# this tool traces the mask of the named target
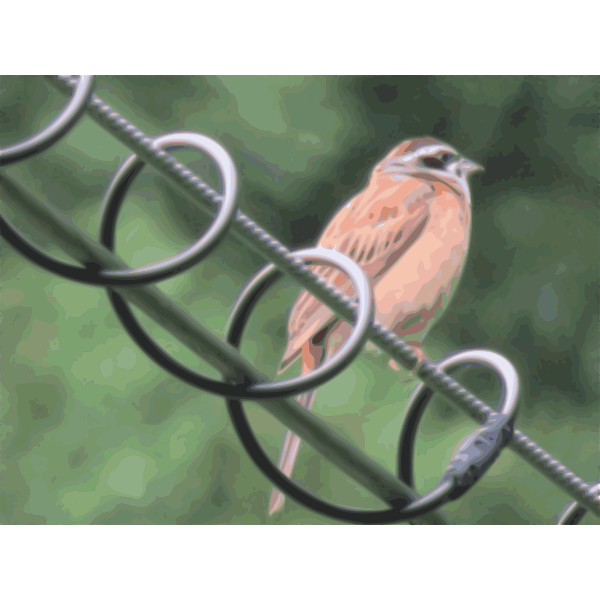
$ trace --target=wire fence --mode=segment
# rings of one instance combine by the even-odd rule
[[[486,350],[461,351],[435,363],[426,361],[416,372],[422,382],[411,398],[399,438],[397,475],[390,473],[293,400],[298,395],[326,382],[350,365],[368,339],[404,367],[414,369],[418,360],[412,349],[395,334],[374,320],[370,286],[358,264],[337,252],[320,248],[292,252],[236,208],[238,181],[235,165],[226,150],[214,139],[198,133],[172,133],[150,138],[92,92],[93,80],[89,75],[76,78],[63,76],[47,78],[60,92],[73,95],[64,111],[41,132],[20,143],[0,149],[0,168],[36,155],[62,138],[85,113],[134,152],[118,168],[102,202],[100,241],[89,238],[49,202],[30,191],[25,183],[2,170],[0,184],[3,199],[83,266],[77,267],[55,259],[21,236],[4,217],[0,222],[0,234],[21,254],[53,274],[86,284],[106,287],[111,304],[126,330],[151,359],[176,377],[200,389],[225,397],[230,416],[243,445],[256,465],[282,492],[313,511],[344,521],[360,523],[390,523],[402,521],[437,524],[447,523],[438,511],[445,503],[458,499],[477,483],[505,448],[513,450],[573,498],[558,518],[558,524],[578,524],[588,510],[600,517],[600,483],[584,481],[515,427],[519,401],[519,378],[512,364],[499,354]],[[272,284],[287,275],[354,327],[351,337],[336,355],[312,373],[282,381],[272,381],[241,356],[239,348],[249,315]],[[176,257],[131,270],[115,254],[115,230],[120,207],[130,185],[145,164],[151,165],[212,218],[212,223],[199,240]],[[166,294],[149,285],[180,273],[201,261],[229,234],[261,253],[268,264],[249,281],[234,304],[222,340],[172,304]],[[326,503],[286,478],[264,453],[249,424],[244,409],[244,400],[260,401],[263,407],[306,441],[325,458],[388,505],[384,511],[354,510]],[[433,393],[439,393],[473,419],[480,427],[462,441],[436,487],[422,496],[414,488],[413,455],[420,418]],[[131,302],[219,371],[221,380],[210,379],[178,362],[147,335],[129,307]],[[454,370],[472,364],[493,370],[502,384],[501,406],[496,412],[450,377]],[[185,146],[196,147],[212,158],[221,173],[222,189],[219,194],[165,150]],[[312,273],[311,264],[324,264],[346,272],[358,293],[352,299]]]

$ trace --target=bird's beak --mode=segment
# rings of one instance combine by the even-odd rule
[[[484,167],[472,161],[463,158],[460,164],[460,168],[464,170],[467,174],[472,173],[478,171],[483,171]]]

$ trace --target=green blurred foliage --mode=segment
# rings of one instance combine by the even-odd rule
[[[97,77],[96,92],[149,135],[186,129],[214,135],[232,154],[241,178],[239,206],[290,248],[312,244],[329,217],[365,184],[370,168],[391,146],[408,137],[436,136],[485,166],[486,171],[473,179],[473,237],[461,286],[447,314],[426,340],[425,349],[434,360],[457,348],[483,347],[501,351],[522,374],[523,392],[518,427],[587,481],[599,478],[598,349],[598,77],[137,77]],[[2,459],[1,522],[6,524],[51,523],[333,523],[288,500],[283,512],[266,516],[271,485],[246,455],[228,419],[223,400],[178,381],[153,364],[124,331],[109,306],[105,291],[53,277],[2,243]],[[368,348],[352,366],[318,391],[315,412],[387,468],[394,470],[397,439],[407,399],[416,382],[408,373],[390,371],[385,355]],[[113,173],[129,151],[86,116],[63,140],[41,155],[6,169],[74,219],[90,237],[98,237],[100,202]],[[135,267],[170,255],[202,233],[208,219],[148,167],[134,183],[119,218],[116,252]],[[443,509],[451,523],[552,523],[569,498],[511,451],[504,451],[484,479],[466,496]],[[263,257],[230,238],[208,259],[185,274],[157,284],[173,301],[220,336],[229,311],[245,281],[263,264]],[[43,78],[1,77],[0,144],[9,144],[47,125],[65,101]],[[456,443],[474,427],[473,423],[437,395],[422,423],[416,450],[416,486],[422,491],[433,488]],[[272,289],[249,320],[242,351],[261,371],[274,374],[285,344],[287,316],[300,287],[289,281]],[[375,508],[382,505],[304,444],[301,449],[294,478],[328,500],[348,506]],[[284,427],[256,404],[246,404],[251,423],[269,455],[276,461]],[[152,337],[186,365],[214,375],[210,367],[142,314],[136,313]],[[488,372],[477,369],[456,377],[493,406],[498,400],[498,387]],[[214,169],[198,152],[182,150],[173,153],[214,186],[219,182]],[[25,234],[58,257],[66,255],[6,206],[5,215]],[[588,514],[583,523],[599,522]]]

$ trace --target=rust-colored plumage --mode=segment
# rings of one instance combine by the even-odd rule
[[[372,286],[376,320],[395,332],[414,348],[421,362],[426,358],[420,347],[426,334],[443,313],[456,287],[467,252],[470,234],[470,202],[467,175],[480,167],[460,157],[453,148],[432,138],[407,140],[396,147],[374,167],[366,187],[333,216],[318,241],[318,245],[338,251],[355,260],[365,272]],[[321,361],[332,355],[348,337],[351,327],[305,290],[299,296],[292,310],[288,327],[288,343],[282,359],[282,371],[301,356],[303,373],[315,369]],[[279,468],[290,477],[301,439],[288,430],[280,455]],[[351,283],[344,274],[329,267],[311,267],[315,272],[349,295],[354,293]],[[274,489],[269,507],[271,514],[283,506],[284,496]],[[299,396],[298,400],[307,410],[313,406],[315,391]],[[392,359],[390,366],[398,371],[398,365]]]

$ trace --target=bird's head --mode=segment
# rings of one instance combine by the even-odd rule
[[[470,174],[484,169],[481,166],[461,156],[459,152],[449,145],[432,138],[419,138],[405,141],[393,148],[375,169],[374,174],[387,175],[394,177],[414,177],[426,180],[439,180],[449,185],[457,191],[469,197],[468,189],[468,178]]]

